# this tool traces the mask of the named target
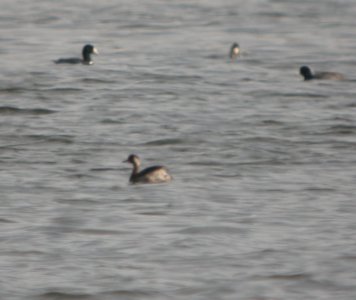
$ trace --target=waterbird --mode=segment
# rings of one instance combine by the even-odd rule
[[[82,64],[89,65],[93,64],[93,61],[91,59],[91,54],[99,54],[98,50],[92,45],[90,44],[88,44],[84,46],[82,50],[82,58],[61,58],[55,61],[53,61],[57,64],[66,64],[64,63],[71,64]]]
[[[316,79],[321,80],[341,80],[345,79],[343,75],[341,73],[333,72],[317,72],[313,74],[309,67],[307,66],[304,66],[300,67],[300,73],[304,78],[305,81]]]
[[[235,59],[238,55],[239,57],[240,52],[240,48],[238,43],[233,43],[230,49],[230,51],[229,56],[231,60]]]
[[[141,162],[138,156],[134,154],[132,154],[128,156],[128,158],[123,162],[127,162],[132,164],[133,165],[133,169],[130,177],[129,180],[131,183],[161,183],[168,182],[172,180],[172,176],[169,174],[167,169],[163,166],[152,166],[140,171],[140,168]]]

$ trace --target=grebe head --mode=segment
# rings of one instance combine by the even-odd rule
[[[239,55],[240,51],[240,48],[238,43],[233,43],[230,49],[230,58],[233,58]]]
[[[132,155],[129,155],[127,159],[123,161],[126,162],[130,163],[137,167],[141,166],[140,165],[140,160],[138,156],[134,154],[130,154]]]
[[[300,69],[300,74],[305,78],[303,79],[308,80],[313,79],[313,76],[311,71],[309,67],[307,66],[302,66]]]
[[[88,44],[84,46],[82,51],[83,59],[85,62],[92,63],[91,60],[91,54],[99,54],[98,50],[92,45],[90,44]]]

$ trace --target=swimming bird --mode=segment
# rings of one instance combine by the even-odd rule
[[[240,53],[240,49],[239,44],[235,43],[233,43],[230,49],[230,51],[229,56],[231,60],[235,59]]]
[[[159,183],[168,182],[172,180],[172,176],[168,173],[168,171],[165,167],[161,166],[152,166],[145,169],[141,171],[139,170],[140,168],[141,163],[139,157],[136,155],[132,154],[128,156],[128,158],[123,162],[128,162],[132,164],[133,165],[133,169],[129,180],[131,183]]]
[[[341,80],[345,79],[343,75],[341,73],[333,72],[318,72],[313,74],[308,66],[302,66],[300,69],[300,73],[304,78],[305,81],[312,80],[312,79],[327,80]]]
[[[93,64],[93,61],[91,59],[91,54],[96,54],[100,53],[98,51],[93,45],[88,44],[84,46],[82,50],[82,59],[80,58],[61,58],[55,61],[53,61],[57,64],[61,64],[65,63],[70,64],[84,64],[89,65]]]

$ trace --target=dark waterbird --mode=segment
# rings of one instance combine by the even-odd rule
[[[82,64],[89,65],[93,64],[93,61],[91,59],[91,54],[96,54],[100,53],[98,51],[93,45],[88,44],[84,46],[82,50],[82,58],[61,58],[55,61],[53,61],[57,64]]]
[[[316,79],[319,80],[341,80],[345,79],[343,75],[341,73],[333,72],[317,72],[313,74],[309,67],[307,66],[302,66],[300,69],[300,73],[304,78],[305,81]]]
[[[240,48],[238,43],[233,43],[230,49],[229,56],[231,60],[232,60],[239,56],[240,52]]]
[[[172,176],[169,174],[167,169],[163,166],[152,166],[140,171],[140,167],[141,163],[139,157],[136,155],[132,154],[123,162],[127,162],[132,164],[133,165],[133,169],[129,180],[131,183],[159,183],[168,182],[172,180]]]

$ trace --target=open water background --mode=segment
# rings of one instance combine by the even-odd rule
[[[231,0],[169,1],[107,0],[49,1],[1,0],[0,9],[0,300],[28,299],[53,300],[170,299],[215,300],[356,299],[356,120],[356,4],[355,0],[297,1],[259,0],[243,1]],[[175,179],[169,184],[132,186],[127,183],[131,166],[121,163],[131,152],[140,155],[144,166],[163,164],[169,168]],[[54,59],[79,55],[84,43],[94,43],[100,52],[92,66],[54,65]],[[298,73],[300,65],[305,64],[316,70],[342,72],[347,77],[346,81],[303,82]],[[233,63],[227,57],[230,45],[236,41],[242,46],[242,56]]]

